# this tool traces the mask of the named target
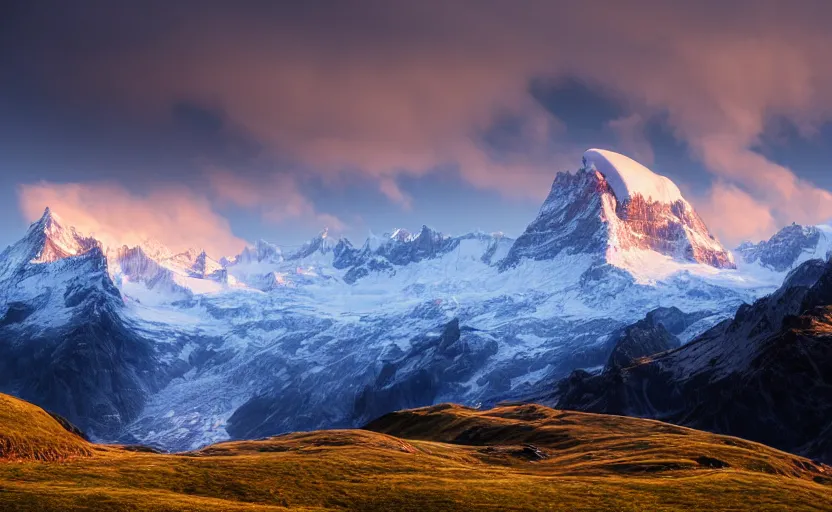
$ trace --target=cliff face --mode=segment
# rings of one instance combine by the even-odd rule
[[[187,289],[177,284],[173,273],[170,269],[163,267],[160,263],[148,256],[141,247],[131,247],[124,246],[108,252],[107,256],[109,268],[116,282],[121,285],[126,281],[144,284],[148,289],[162,291],[179,295],[186,297],[191,295]]]
[[[616,216],[620,221],[617,232],[617,236],[620,248],[624,250],[631,249],[651,250],[684,261],[691,261],[705,264],[719,268],[735,268],[735,263],[730,254],[716,241],[694,209],[686,201],[678,200],[672,204],[647,200],[638,193],[622,204],[618,203],[615,210]]]
[[[684,199],[670,180],[654,173],[621,155],[616,155],[615,168],[609,162],[596,168],[595,161],[584,158],[582,167],[575,173],[559,173],[546,200],[536,218],[516,241],[501,265],[503,269],[515,266],[523,259],[542,260],[552,259],[563,251],[569,254],[597,254],[601,261],[626,268],[627,254],[647,252],[669,257],[680,262],[695,262],[719,268],[735,268],[733,258],[713,236],[690,204]],[[634,174],[625,168],[628,161],[640,167],[636,181],[629,174]]]
[[[593,253],[602,254],[605,250],[608,238],[608,222],[604,215],[602,202],[605,195],[609,195],[611,190],[598,172],[583,169],[574,174],[565,172],[557,174],[551,189],[536,218],[513,244],[506,257],[500,264],[503,269],[515,266],[521,259],[546,260],[553,259],[564,250],[571,254],[580,253]]]

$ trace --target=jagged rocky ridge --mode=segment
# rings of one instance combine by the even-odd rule
[[[832,460],[832,386],[828,379],[832,372],[832,262],[811,259],[795,269],[776,292],[738,310],[734,318],[720,323],[683,347],[622,366],[608,366],[599,376],[577,371],[558,385],[558,408],[655,418],[705,430],[739,436],[826,461]]]
[[[356,248],[348,239],[340,238],[335,242],[330,239],[326,230],[302,246],[295,252],[284,258],[280,249],[261,240],[252,248],[247,248],[227,265],[234,274],[236,267],[244,268],[253,263],[301,263],[310,259],[320,263],[323,257],[329,257],[328,263],[335,269],[344,271],[343,281],[351,285],[360,279],[372,274],[384,273],[390,275],[399,267],[439,257],[458,249],[461,241],[476,239],[488,244],[479,259],[489,264],[502,258],[514,240],[500,234],[472,233],[455,237],[445,235],[424,225],[416,235],[400,229],[380,237],[371,235],[360,248]],[[262,279],[270,283],[273,279],[268,274],[264,276],[253,276],[252,281]]]
[[[795,223],[779,231],[768,240],[757,243],[745,242],[736,248],[736,252],[747,264],[758,264],[763,267],[778,272],[785,272],[791,270],[801,263],[809,259],[824,258],[828,259],[832,253],[832,227],[827,225],[811,226],[802,226]]]

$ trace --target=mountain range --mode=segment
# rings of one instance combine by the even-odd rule
[[[674,183],[623,155],[596,149],[586,151],[576,171],[559,173],[537,216],[516,240],[499,233],[476,232],[451,237],[424,226],[414,234],[400,228],[357,245],[324,232],[292,251],[261,240],[234,256],[213,257],[198,248],[177,254],[151,239],[137,246],[108,246],[82,234],[47,208],[22,239],[0,253],[0,389],[68,417],[94,440],[139,443],[173,451],[192,450],[222,440],[256,438],[290,431],[360,426],[390,411],[451,401],[475,407],[545,394],[565,407],[595,409],[611,400],[589,397],[557,383],[581,367],[591,383],[658,351],[681,355],[705,349],[722,376],[749,368],[750,341],[738,334],[732,345],[701,341],[726,336],[728,325],[787,294],[791,305],[769,315],[766,336],[778,333],[780,319],[803,313],[810,304],[787,293],[797,285],[825,297],[811,282],[820,278],[832,228],[789,226],[766,242],[741,245],[733,254],[721,246]],[[702,428],[737,433],[718,426],[724,416],[694,412]],[[628,402],[614,411],[655,417]],[[689,418],[667,414],[668,420],[690,424]],[[799,366],[777,370],[787,375]],[[672,409],[676,395],[665,398]]]

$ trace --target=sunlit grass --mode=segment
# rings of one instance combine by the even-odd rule
[[[403,511],[458,510],[670,511],[675,510],[832,510],[832,486],[827,467],[754,443],[651,421],[610,416],[562,412],[536,406],[506,407],[485,412],[453,406],[439,406],[385,416],[368,427],[375,430],[341,430],[291,434],[258,441],[221,443],[191,454],[169,455],[134,452],[121,448],[87,445],[90,456],[78,451],[51,462],[31,460],[0,463],[0,510],[194,510],[399,510]],[[14,419],[5,414],[1,426]],[[39,438],[48,447],[49,439]]]

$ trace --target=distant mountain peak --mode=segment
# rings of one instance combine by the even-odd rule
[[[40,219],[31,225],[26,237],[17,244],[23,244],[26,262],[35,263],[48,263],[69,257],[83,254],[101,245],[96,239],[79,234],[74,227],[64,225],[60,217],[47,206]]]
[[[808,259],[828,259],[832,253],[832,226],[825,224],[814,226],[803,226],[793,222],[776,233],[769,239],[758,243],[744,242],[734,250],[746,264],[758,264],[763,267],[778,272],[784,272],[797,266]]]
[[[395,228],[388,238],[402,242],[406,242],[412,239],[413,235],[407,230],[402,228]]]
[[[160,241],[152,238],[147,238],[140,243],[139,246],[144,254],[153,259],[159,261],[173,257],[172,251]]]
[[[337,242],[329,237],[328,228],[324,228],[319,234],[303,244],[298,250],[286,256],[285,260],[303,260],[310,257],[316,256],[327,256],[332,252]]]

